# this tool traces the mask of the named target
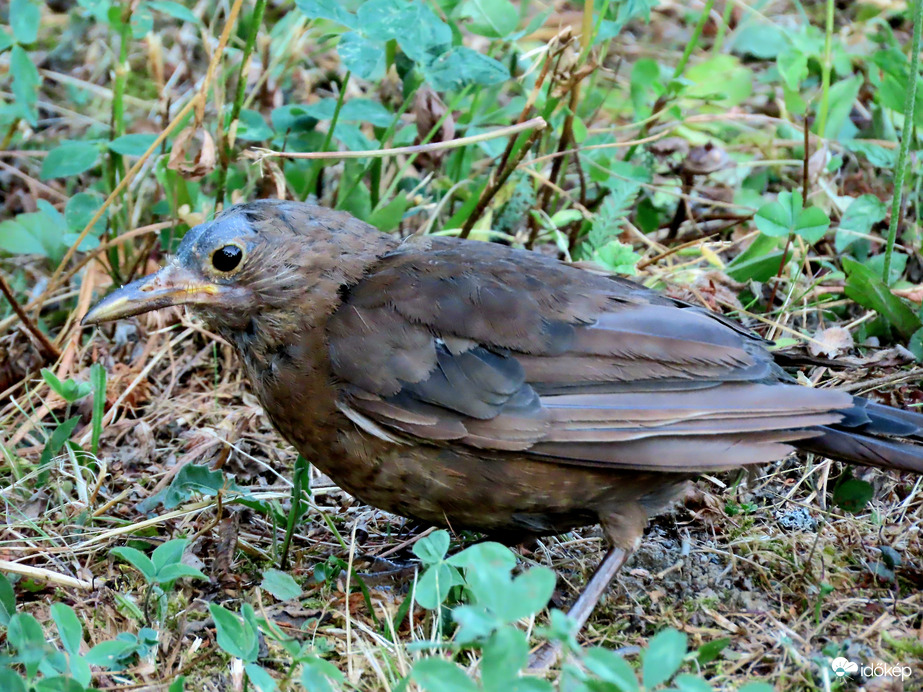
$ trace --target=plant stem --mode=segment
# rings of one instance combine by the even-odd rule
[[[829,98],[830,78],[832,58],[832,36],[834,25],[834,0],[827,0],[826,9],[826,18],[824,52],[824,57],[822,67],[822,85],[821,102],[818,117],[818,121],[817,134],[821,137],[825,137],[826,128],[829,104]]]
[[[124,112],[124,98],[127,82],[127,77],[130,71],[128,63],[131,32],[132,3],[127,0],[123,3],[120,15],[121,24],[119,34],[120,43],[118,61],[115,67],[115,78],[113,86],[113,95],[111,111],[111,140],[117,139],[125,133]],[[114,151],[110,151],[109,164],[109,186],[111,191],[125,175],[125,164],[122,155]],[[111,222],[115,225],[117,215],[113,215]],[[116,236],[118,231],[114,228]],[[120,210],[124,214],[126,210]]]
[[[255,43],[261,24],[267,0],[256,0],[252,17],[250,30],[244,49],[239,70],[235,96],[230,115],[227,132],[231,132],[235,126],[243,106],[251,57]],[[228,169],[233,143],[225,132],[220,154],[219,171],[216,198],[216,209],[223,207]]]
[[[23,325],[37,341],[44,356],[47,361],[56,361],[61,356],[61,352],[31,319],[16,299],[12,289],[0,273],[0,292],[6,298],[14,312],[20,319]]]
[[[303,506],[305,502],[302,495],[305,482],[309,480],[309,464],[300,454],[295,464],[295,470],[293,476],[293,482],[291,506],[288,517],[286,532],[281,552],[280,570],[287,570],[289,550],[295,527],[297,522],[304,514]]]
[[[902,202],[902,195],[907,155],[913,135],[913,127],[915,104],[915,98],[919,69],[919,57],[921,37],[921,24],[923,24],[923,0],[915,0],[913,17],[913,34],[910,57],[910,64],[907,93],[905,97],[904,120],[901,135],[901,143],[895,173],[894,188],[883,270],[883,281],[889,286],[889,282],[893,250],[896,240]]]
[[[714,4],[714,0],[707,0],[704,8],[689,40],[683,54],[674,71],[672,79],[675,80],[679,78],[684,71],[692,52],[698,43],[705,24],[709,17]]]
[[[507,167],[498,174],[492,185],[485,189],[478,201],[476,207],[466,220],[459,237],[463,239],[467,238],[476,222],[484,212],[490,202],[529,151],[542,131],[542,128],[536,128],[527,136],[520,149],[508,162]]]
[[[722,17],[722,21],[717,30],[717,34],[714,40],[712,48],[712,57],[716,56],[720,54],[723,46],[734,5],[730,0],[726,0],[724,11]]]

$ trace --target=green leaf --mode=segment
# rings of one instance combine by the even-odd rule
[[[124,156],[141,156],[147,151],[157,138],[157,135],[145,133],[129,133],[121,136],[107,143],[109,150]]]
[[[482,86],[490,86],[509,79],[509,70],[495,59],[464,46],[456,46],[441,55],[424,67],[423,72],[427,79],[437,91],[458,90],[470,84]]]
[[[734,55],[720,54],[694,64],[687,68],[684,77],[692,84],[685,89],[685,97],[708,100],[726,109],[738,105],[749,97],[756,81],[751,70],[741,64]]]
[[[226,608],[212,602],[208,607],[216,626],[216,637],[219,647],[229,654],[248,662],[255,662],[259,651],[259,641],[257,631],[246,621]]]
[[[886,205],[874,195],[864,194],[852,201],[840,220],[835,237],[835,248],[838,253],[842,253],[861,237],[858,234],[869,234],[873,226],[883,220],[887,213]]]
[[[339,121],[348,122],[368,123],[376,127],[388,127],[393,121],[395,116],[379,102],[370,99],[354,98],[344,102],[339,117]],[[330,102],[335,106],[335,99],[323,99]]]
[[[158,571],[156,580],[158,584],[166,585],[170,584],[180,578],[194,578],[208,581],[208,577],[196,568],[185,564],[179,563],[164,566],[162,569]]]
[[[30,44],[36,41],[41,17],[41,6],[36,0],[11,0],[9,7],[9,23],[16,41],[22,44]]]
[[[15,592],[12,585],[4,574],[0,573],[0,625],[7,626],[10,619],[16,611]]]
[[[509,574],[516,565],[516,557],[509,548],[495,541],[485,541],[470,546],[448,559],[449,564],[469,570],[486,571],[499,570]]]
[[[763,682],[750,682],[739,688],[738,692],[774,692],[774,688],[771,684]]]
[[[757,212],[754,219],[757,227],[764,235],[775,237],[786,236],[793,233],[804,238],[806,242],[813,244],[824,236],[829,226],[829,220],[825,213],[818,207],[803,208],[803,200],[800,190],[779,192],[777,201],[762,206]]]
[[[847,275],[845,290],[847,297],[864,306],[878,312],[880,316],[902,336],[908,340],[922,325],[920,319],[910,307],[900,298],[894,295],[883,282],[880,277],[869,268],[845,256],[842,261]]]
[[[779,25],[759,21],[755,19],[748,21],[735,32],[730,48],[735,54],[751,56],[761,60],[770,60],[776,58],[789,47],[789,40],[784,30]]]
[[[146,581],[150,584],[155,583],[157,570],[149,557],[140,551],[134,548],[126,546],[113,548],[109,553],[128,562],[142,573]]]
[[[277,686],[276,682],[268,672],[260,666],[254,663],[250,663],[245,666],[245,671],[250,681],[259,692],[274,692]]]
[[[874,494],[874,490],[870,483],[854,478],[850,478],[836,485],[833,494],[833,499],[835,504],[842,509],[852,514],[858,513],[864,509],[872,498]]]
[[[356,32],[346,32],[341,38],[337,47],[337,51],[343,63],[344,67],[361,79],[372,80],[379,78],[384,73],[384,50],[380,42],[372,41]]]
[[[610,272],[626,275],[637,275],[637,265],[641,258],[639,254],[633,251],[632,247],[617,240],[612,240],[601,247],[597,248],[593,251],[592,259]]]
[[[918,361],[923,361],[923,328],[921,328],[912,335],[908,343],[907,347]],[[0,618],[0,624],[2,624],[2,618]]]
[[[147,0],[146,4],[149,8],[158,11],[179,20],[195,24],[202,24],[197,16],[190,10],[182,4],[168,0]]]
[[[89,383],[81,382],[79,383],[70,378],[62,382],[50,369],[44,368],[40,371],[43,379],[53,391],[63,398],[68,403],[72,403],[88,395],[92,389]]]
[[[478,686],[471,680],[463,669],[453,663],[437,657],[428,657],[420,660],[415,664],[411,673],[411,678],[419,684],[426,692],[478,692]]]
[[[162,503],[165,509],[171,509],[188,500],[196,493],[207,496],[215,496],[220,492],[227,491],[240,492],[241,488],[234,482],[227,479],[220,470],[211,470],[205,465],[186,464],[175,476],[169,487],[139,503],[138,509],[142,512],[149,512]]]
[[[429,567],[418,580],[415,590],[415,599],[420,606],[427,609],[434,610],[445,601],[452,587],[464,583],[457,570],[446,563],[438,563]]]
[[[0,250],[13,254],[37,254],[46,255],[46,249],[39,238],[32,234],[21,224],[13,220],[0,221]]]
[[[12,668],[0,668],[0,688],[7,692],[29,692],[25,682]]]
[[[86,692],[86,688],[76,680],[66,675],[57,675],[55,676],[42,678],[36,681],[32,688],[33,692]]]
[[[792,47],[776,55],[776,61],[779,72],[788,87],[793,90],[797,90],[800,84],[808,76],[808,67],[807,56],[798,49]]]
[[[248,109],[241,109],[239,116],[239,120],[237,134],[237,139],[248,141],[262,141],[271,138],[273,134],[272,130],[259,112]]]
[[[346,10],[340,0],[296,0],[295,5],[300,10],[310,19],[327,19],[348,27],[353,28],[356,26],[356,16]]]
[[[35,617],[27,613],[16,613],[11,617],[7,627],[6,635],[8,643],[16,649],[18,662],[22,663],[29,678],[33,677],[46,654],[44,632]]]
[[[96,164],[100,150],[96,145],[85,142],[67,142],[49,151],[43,162],[40,174],[42,180],[78,175],[90,169]]]
[[[793,232],[795,220],[795,214],[800,214],[801,208],[801,194],[796,192],[794,198],[792,193],[783,192],[779,194],[779,200],[762,206],[757,212],[754,219],[757,227],[763,234],[772,237],[784,237]],[[795,199],[797,202],[797,208],[793,209]],[[783,195],[788,196],[783,199]]]
[[[291,575],[276,569],[271,568],[264,572],[261,584],[261,588],[267,591],[280,601],[288,601],[298,599],[302,594],[302,589]]]
[[[418,0],[408,3],[400,3],[403,7],[396,33],[394,35],[404,53],[412,60],[424,66],[451,47],[452,43],[452,30],[433,10],[429,5]],[[379,30],[375,29],[367,29],[371,38],[376,36],[371,32]]]
[[[891,286],[902,277],[906,269],[907,263],[909,258],[907,254],[895,251],[892,254],[892,260],[886,285]],[[870,257],[862,264],[875,275],[881,277],[884,272],[884,266],[885,254],[881,253]]]
[[[747,249],[728,264],[725,270],[730,277],[737,281],[744,282],[748,280],[753,280],[763,282],[776,275],[783,260],[783,251],[779,249],[779,242],[777,238],[762,234],[757,236]],[[791,255],[790,249],[785,259],[786,263]]]
[[[384,232],[391,232],[397,229],[403,217],[403,215],[409,203],[405,193],[401,192],[386,205],[373,211],[367,220],[367,222]]]
[[[519,575],[513,580],[505,601],[505,606],[499,614],[508,622],[513,622],[520,619],[529,617],[542,611],[550,600],[554,590],[556,579],[554,571],[546,567],[534,567]]]
[[[651,114],[652,106],[657,98],[666,91],[662,80],[660,67],[656,61],[648,58],[641,58],[633,65],[630,77],[630,96],[636,119],[643,119]]]
[[[43,647],[45,643],[45,636],[40,624],[35,617],[28,613],[17,613],[12,616],[7,627],[7,641],[20,652],[30,647],[36,646]]]
[[[439,529],[417,541],[413,547],[413,553],[426,565],[431,565],[442,561],[448,550],[450,542],[450,538],[448,532],[443,529]]]
[[[467,25],[468,30],[476,34],[491,38],[505,38],[515,31],[519,22],[519,12],[515,5],[508,0],[466,0],[459,9],[459,16],[472,20]]]
[[[612,685],[620,692],[638,692],[640,688],[635,672],[629,664],[620,656],[609,650],[602,647],[592,647],[585,652],[584,663],[589,671],[593,673],[602,680]]]
[[[34,128],[37,124],[37,89],[41,81],[39,73],[36,67],[32,62],[27,52],[20,45],[14,45],[11,51],[9,71],[13,78],[12,89],[14,96],[14,101],[19,107],[23,118]]]
[[[369,39],[380,42],[384,42],[393,39],[405,37],[411,23],[417,20],[417,14],[420,8],[420,3],[415,0],[409,3],[404,0],[368,0],[362,3],[357,10],[357,25]]]
[[[168,565],[177,564],[181,562],[183,554],[189,543],[189,539],[185,538],[180,538],[167,541],[156,548],[151,555],[151,561],[157,573]]]
[[[93,391],[93,404],[91,424],[91,450],[93,454],[97,453],[99,439],[101,435],[103,419],[106,401],[106,370],[100,363],[94,363],[90,369],[90,381]]]
[[[518,676],[519,672],[528,663],[529,651],[528,641],[524,632],[510,625],[501,628],[494,632],[483,648],[480,666],[482,684],[486,690],[500,690],[507,686]]]
[[[848,151],[864,156],[873,166],[884,168],[895,168],[897,157],[897,149],[889,149],[877,144],[860,140],[847,140],[842,143]]]
[[[83,639],[83,629],[79,619],[70,607],[62,603],[53,603],[50,609],[51,615],[56,624],[61,642],[64,649],[70,654],[75,656],[79,654],[79,649]]]
[[[302,662],[301,682],[305,689],[314,692],[332,692],[337,689],[337,685],[332,685],[331,681],[341,684],[345,679],[342,673],[331,663],[315,656],[310,656]]]
[[[825,212],[818,207],[813,206],[807,208],[802,211],[797,220],[794,231],[796,235],[800,236],[810,244],[816,243],[825,236],[830,224],[829,219]]]
[[[828,117],[825,128],[825,132],[820,134],[829,139],[838,140],[842,131],[847,123],[862,84],[863,78],[858,75],[848,79],[839,80],[831,84],[828,97],[829,105]]]
[[[646,649],[642,651],[642,674],[644,686],[649,689],[667,681],[677,672],[687,652],[687,636],[673,629],[667,629],[660,632],[651,639]]]
[[[82,232],[104,201],[98,193],[81,192],[72,196],[68,201],[64,213],[65,224],[70,231],[77,233]],[[108,214],[108,209],[96,223],[91,231],[95,235],[100,235],[104,231]]]
[[[80,416],[74,416],[60,424],[51,435],[46,443],[40,458],[40,466],[44,466],[51,462],[52,458],[58,453],[67,441],[80,420]]]
[[[698,660],[701,665],[705,665],[717,659],[720,654],[731,642],[731,638],[720,638],[704,644],[697,649],[696,655]]]
[[[129,660],[137,652],[138,646],[137,639],[129,635],[133,639],[127,637],[106,641],[96,645],[86,654],[85,659],[88,664],[98,666],[112,670],[118,670],[124,668]]]

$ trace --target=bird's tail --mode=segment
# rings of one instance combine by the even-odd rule
[[[822,435],[796,442],[799,448],[834,459],[859,464],[923,474],[923,414],[881,405],[856,396],[852,408],[844,412],[844,420],[835,425],[821,427]]]

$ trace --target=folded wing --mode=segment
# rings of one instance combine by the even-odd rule
[[[680,304],[629,282],[588,273],[534,253],[443,238],[414,238],[383,259],[361,282],[351,288],[327,327],[334,374],[342,381],[342,408],[375,435],[384,431],[439,443],[453,440],[486,450],[514,451],[561,463],[689,472],[762,462],[785,456],[791,443],[819,435],[818,426],[838,423],[852,403],[849,394],[782,383],[771,357],[756,336],[701,309]]]

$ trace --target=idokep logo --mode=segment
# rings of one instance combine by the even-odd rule
[[[838,677],[842,677],[857,672],[859,668],[858,664],[849,660],[844,657],[837,657],[831,661],[831,666],[835,675]]]
[[[840,678],[857,673],[861,674],[864,678],[883,677],[899,678],[903,681],[911,678],[912,674],[912,669],[908,666],[879,664],[871,665],[860,665],[843,657],[837,657],[831,661],[830,665],[835,675]]]

